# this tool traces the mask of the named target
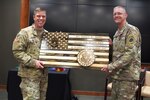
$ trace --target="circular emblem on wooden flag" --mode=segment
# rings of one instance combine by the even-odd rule
[[[92,50],[86,49],[81,51],[80,51],[77,56],[77,60],[80,65],[85,68],[88,67],[94,63],[95,59],[94,51]]]

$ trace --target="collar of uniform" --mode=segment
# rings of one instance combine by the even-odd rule
[[[37,32],[39,30],[36,29],[34,24],[32,24],[33,33],[36,37],[38,35]],[[41,33],[45,32],[44,31],[44,29],[40,30],[43,31]],[[41,35],[41,34],[40,33],[40,35]]]
[[[118,36],[122,35],[128,24],[128,22],[125,23],[125,24],[121,29],[120,31],[118,28],[116,36]]]
[[[128,24],[127,21],[120,31],[122,34],[123,32],[126,28]]]

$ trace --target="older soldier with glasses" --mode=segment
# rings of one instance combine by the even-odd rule
[[[113,49],[112,62],[107,66],[102,68],[101,70],[103,71],[110,72],[110,76],[112,77],[112,83],[111,100],[132,100],[136,99],[134,98],[136,90],[137,82],[139,80],[141,65],[141,35],[138,28],[128,23],[127,20],[126,21],[128,15],[124,7],[120,6],[116,6],[118,7],[114,7],[113,12],[113,18],[115,23],[117,24],[118,28],[113,38]]]

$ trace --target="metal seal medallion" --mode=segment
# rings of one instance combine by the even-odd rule
[[[77,60],[80,65],[85,68],[88,67],[94,63],[95,59],[94,51],[92,50],[86,49],[81,51],[80,51],[77,56]]]

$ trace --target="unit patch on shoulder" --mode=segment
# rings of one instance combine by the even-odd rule
[[[126,42],[128,47],[133,47],[135,42],[135,37],[133,35],[129,35]]]

